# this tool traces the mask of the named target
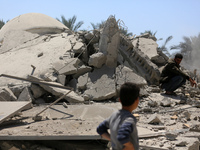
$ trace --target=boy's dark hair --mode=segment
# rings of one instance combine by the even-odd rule
[[[175,56],[175,58],[179,58],[182,59],[183,57],[183,55],[179,53],[178,52]]]
[[[128,82],[127,82],[123,84],[120,89],[119,96],[123,107],[124,106],[128,106],[132,105],[139,96],[140,89],[138,85],[134,83]]]

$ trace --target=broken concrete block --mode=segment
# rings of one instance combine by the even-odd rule
[[[104,63],[105,65],[106,57],[103,53],[99,52],[97,53],[96,53],[90,56],[88,64],[91,66],[93,66],[97,68],[101,68]]]
[[[86,90],[87,86],[88,78],[88,73],[87,73],[83,75],[78,78],[77,88],[81,90]]]
[[[158,66],[164,66],[167,62],[168,61],[164,59],[166,58],[161,57],[163,56],[157,55],[155,57],[154,55],[151,59],[152,62]]]
[[[34,98],[36,98],[36,99],[40,97],[46,93],[46,91],[41,87],[40,86],[35,84],[31,84],[31,87],[30,88],[32,92]]]
[[[8,87],[3,87],[5,88],[1,88],[0,91],[0,101],[16,101],[17,99],[17,98],[13,93]]]
[[[82,65],[82,62],[77,58],[70,58],[65,61],[61,61],[53,64],[54,69],[57,73],[61,75],[62,74],[67,75],[76,74],[77,72],[77,67],[78,69],[79,65]]]
[[[29,87],[25,87],[21,94],[19,96],[17,100],[18,101],[31,101],[32,103],[33,97],[29,89],[27,88]]]
[[[55,82],[57,80],[57,76],[53,75],[53,73],[48,72],[43,75],[41,75],[41,78],[46,81],[50,81]]]
[[[151,116],[150,117],[147,121],[148,124],[163,124],[161,120],[160,119],[159,115],[158,114],[154,114]]]
[[[74,53],[81,53],[85,48],[84,49],[84,44],[81,42],[76,42],[74,46],[73,45],[73,49]]]
[[[81,66],[77,69],[77,73],[72,76],[77,79],[78,77],[86,73],[91,71],[92,69],[92,68],[88,66],[83,65]]]
[[[172,141],[176,140],[177,136],[178,136],[177,133],[173,132],[166,132],[165,135],[168,140]]]
[[[157,52],[158,45],[154,40],[145,38],[139,38],[139,40],[138,45],[139,43],[138,48],[139,49],[143,52],[151,59],[153,57],[157,56],[158,53]]]
[[[25,86],[23,85],[16,85],[12,86],[9,86],[9,88],[13,93],[16,97],[19,97],[20,94],[23,90]]]
[[[65,85],[66,80],[66,76],[64,75],[58,75],[57,77],[57,81],[63,85]]]
[[[87,94],[91,96],[93,100],[104,100],[109,99],[115,96],[116,96],[116,88],[114,78],[115,70],[114,68],[110,68],[104,65],[103,67],[99,69],[95,68],[94,71],[89,73],[88,76],[86,88],[87,86],[87,88],[83,94]]]
[[[125,66],[119,65],[116,69],[116,73],[115,71],[116,76],[116,80],[118,87],[116,88],[120,88],[121,85],[125,82],[132,82],[136,84],[138,84],[138,86],[142,87],[146,85],[147,85],[147,84],[146,80],[142,77],[133,72],[131,69]]]
[[[161,106],[166,107],[170,107],[172,103],[171,99],[167,97],[164,97],[160,104]]]

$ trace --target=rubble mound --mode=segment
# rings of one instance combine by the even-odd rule
[[[155,132],[153,134],[141,136],[140,145],[145,149],[163,149],[185,147],[198,147],[200,142],[196,139],[200,135],[193,135],[193,132],[199,131],[199,116],[195,113],[191,115],[191,111],[197,112],[200,106],[199,88],[190,88],[187,86],[177,90],[178,97],[168,97],[162,93],[159,87],[159,82],[160,70],[166,63],[168,58],[165,54],[158,50],[158,45],[155,37],[148,34],[138,36],[128,37],[124,35],[120,32],[119,26],[114,16],[110,16],[107,20],[104,28],[98,30],[88,31],[81,31],[74,33],[57,20],[43,14],[31,13],[19,16],[8,22],[0,31],[0,101],[27,101],[32,103],[35,109],[40,105],[52,102],[62,97],[63,106],[66,108],[75,107],[71,110],[81,113],[77,105],[72,105],[78,103],[84,108],[80,116],[83,117],[87,114],[86,104],[93,106],[89,116],[94,112],[109,115],[110,110],[115,110],[108,107],[109,113],[105,113],[99,109],[94,110],[94,105],[97,104],[101,105],[101,102],[105,102],[102,107],[106,106],[106,102],[118,104],[118,91],[121,85],[125,82],[133,82],[138,84],[141,88],[140,97],[140,104],[135,112],[139,122],[138,126]],[[88,130],[96,134],[95,129],[97,123],[101,122],[102,116],[95,115],[99,121],[95,122],[90,120],[92,128]],[[181,140],[181,138],[183,132],[192,133],[192,135],[187,134],[187,138],[192,137],[192,144],[188,144],[187,140]],[[77,123],[80,119],[72,119],[64,118]],[[54,125],[54,119],[49,119],[50,124]],[[84,123],[82,121],[78,125],[85,128]],[[184,109],[184,104],[190,105]],[[191,107],[190,111],[183,111]],[[25,129],[32,129],[31,125]],[[8,134],[3,129],[2,133]],[[66,124],[70,122],[64,120]],[[197,126],[192,126],[194,122]],[[65,130],[65,124],[62,130]],[[34,128],[38,128],[37,124]],[[64,133],[60,131],[58,134]]]

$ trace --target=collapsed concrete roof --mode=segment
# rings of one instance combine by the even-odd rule
[[[2,49],[3,49],[4,52],[15,47],[24,43],[28,41],[38,37],[38,35],[49,34],[61,33],[64,31],[69,31],[69,29],[63,24],[57,20],[53,18],[43,14],[37,13],[27,13],[29,14],[24,14],[17,17],[9,21],[1,28],[0,33],[0,43],[5,43],[1,45],[3,46],[3,48],[0,50],[2,53]],[[33,34],[30,33],[35,33]]]
[[[4,25],[0,31],[0,39],[3,39],[5,34],[8,32],[15,30],[20,31],[28,31],[32,33],[44,34],[45,33],[58,33],[59,29],[60,31],[67,30],[69,29],[63,24],[57,20],[53,18],[43,14],[39,13],[28,13],[26,14],[25,14],[18,16],[15,18],[9,21]]]

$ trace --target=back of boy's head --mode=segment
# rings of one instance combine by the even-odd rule
[[[137,99],[139,96],[140,89],[138,85],[134,83],[130,82],[127,82],[125,83],[121,86],[119,95],[121,103],[122,103],[122,106],[129,106],[133,104]]]

